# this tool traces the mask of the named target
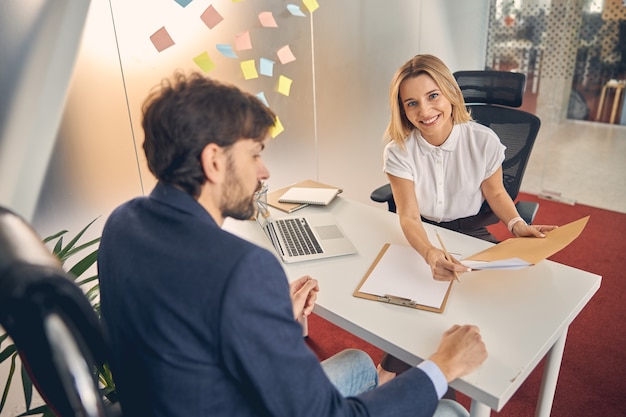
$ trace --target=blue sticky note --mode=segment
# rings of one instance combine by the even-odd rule
[[[230,45],[226,44],[217,44],[216,47],[220,53],[226,57],[233,58],[237,58],[237,56]]]
[[[271,77],[273,74],[273,69],[275,62],[269,59],[265,58],[260,58],[260,73],[263,75]]]
[[[256,93],[256,97],[261,101],[268,107],[269,107],[269,105],[265,96],[264,92],[261,92],[257,94]]]
[[[185,7],[190,4],[193,0],[175,0],[176,2],[177,3],[184,8]]]
[[[299,6],[294,4],[288,4],[287,7],[288,10],[292,15],[297,16],[306,17],[306,16],[301,10]]]

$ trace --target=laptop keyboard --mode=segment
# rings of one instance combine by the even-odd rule
[[[292,256],[299,256],[312,254],[323,253],[321,246],[315,237],[310,227],[305,218],[290,218],[286,219],[279,219],[275,220],[278,229],[284,240],[288,254]]]

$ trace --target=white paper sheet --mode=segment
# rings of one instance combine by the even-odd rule
[[[446,281],[436,281],[433,277],[429,266],[417,251],[408,246],[391,244],[361,287],[360,292],[379,296],[390,295],[409,299],[420,305],[436,308],[440,308],[445,299],[446,294],[451,283]]]

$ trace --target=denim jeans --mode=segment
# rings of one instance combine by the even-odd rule
[[[368,354],[362,351],[354,349],[347,349],[321,362],[322,367],[329,379],[335,386],[343,396],[355,396],[359,394],[376,388],[378,381],[378,376],[376,368],[372,360]],[[469,414],[466,409],[457,402],[447,399],[441,399],[435,412],[434,417],[467,417]]]
[[[327,359],[321,362],[322,367],[330,380],[344,397],[353,396],[357,395],[375,388],[378,383],[378,377],[376,367],[368,354],[360,350],[352,349],[346,349]]]

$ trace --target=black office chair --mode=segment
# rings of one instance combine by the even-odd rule
[[[502,143],[506,146],[505,159],[502,165],[504,186],[509,195],[515,201],[518,195],[525,170],[540,127],[540,119],[533,114],[517,109],[522,103],[526,80],[525,74],[505,71],[457,71],[454,75],[475,121],[491,128],[499,137]],[[396,207],[390,184],[386,184],[374,190],[369,196],[374,202],[387,203],[389,211],[396,212]],[[532,223],[538,209],[538,202],[518,201],[516,205],[519,214],[528,224]],[[486,226],[499,221],[485,201],[479,213],[482,224]]]
[[[121,410],[117,403],[112,405],[104,399],[98,388],[97,370],[107,361],[107,344],[99,319],[83,292],[66,274],[56,259],[46,248],[32,228],[21,218],[7,209],[0,207],[0,322],[15,344],[21,359],[33,383],[46,403],[57,416],[106,417],[121,416]]]

